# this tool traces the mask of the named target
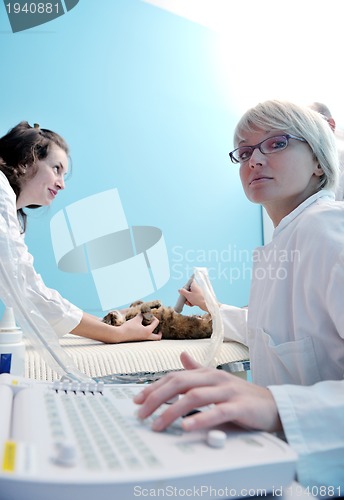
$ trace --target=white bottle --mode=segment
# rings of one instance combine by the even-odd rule
[[[16,326],[13,310],[12,308],[6,308],[0,323],[0,373],[9,373],[16,376],[25,376],[25,345],[23,341],[23,335],[21,329]]]

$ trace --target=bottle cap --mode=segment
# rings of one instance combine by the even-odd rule
[[[17,327],[15,320],[13,309],[9,307],[7,307],[0,321],[0,343],[9,343],[20,342],[22,339],[22,333],[21,329]]]
[[[18,330],[18,328],[16,324],[14,315],[13,308],[9,307],[7,307],[0,322],[0,331],[14,331]]]

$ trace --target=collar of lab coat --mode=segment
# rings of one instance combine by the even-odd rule
[[[322,189],[322,190],[316,193],[308,198],[289,214],[283,218],[275,229],[273,235],[275,237],[288,225],[309,206],[321,198],[326,198],[331,200],[335,200],[335,196],[333,192],[329,190]]]
[[[8,194],[12,197],[13,199],[13,196],[15,201],[16,199],[15,193],[8,179],[5,174],[1,171],[0,172],[0,187],[1,185],[5,187],[6,187],[6,191],[8,191]]]

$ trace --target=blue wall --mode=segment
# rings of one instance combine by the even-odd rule
[[[232,132],[238,117],[235,110],[235,94],[223,102],[217,79],[215,33],[194,23],[136,0],[80,0],[77,6],[68,13],[49,23],[29,30],[13,34],[7,19],[4,4],[0,4],[1,113],[0,120],[0,135],[23,119],[61,133],[70,145],[73,168],[64,192],[59,194],[52,206],[30,213],[26,242],[35,258],[35,265],[48,285],[85,310],[99,315],[103,314],[90,274],[67,274],[57,268],[50,237],[50,218],[65,206],[82,198],[117,187],[129,224],[156,226],[162,230],[168,251],[171,275],[167,284],[147,298],[158,298],[171,305],[175,303],[178,289],[186,280],[194,265],[209,267],[213,285],[220,301],[240,305],[247,305],[250,279],[250,251],[261,242],[261,224],[260,207],[249,204],[242,191],[237,168],[229,162],[228,152],[232,147]]]

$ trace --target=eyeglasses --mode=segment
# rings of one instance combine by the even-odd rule
[[[233,163],[244,163],[250,159],[255,149],[258,148],[261,153],[266,154],[270,154],[278,152],[286,149],[289,143],[289,139],[293,139],[298,140],[303,142],[307,142],[306,140],[300,137],[294,136],[289,134],[280,135],[271,137],[255,145],[251,146],[242,146],[236,149],[229,153],[230,158]]]

